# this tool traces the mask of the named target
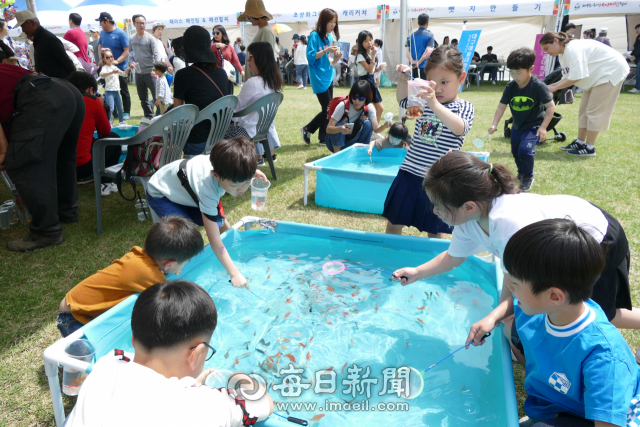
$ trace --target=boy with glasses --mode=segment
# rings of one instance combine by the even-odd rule
[[[134,306],[131,318],[132,342],[135,352],[134,356],[118,350],[101,358],[96,364],[84,383],[75,406],[67,421],[67,427],[122,424],[144,426],[247,426],[266,419],[273,411],[273,401],[264,388],[254,382],[238,390],[224,388],[214,389],[202,385],[211,370],[203,370],[205,362],[216,353],[209,343],[217,324],[217,310],[212,298],[204,289],[192,282],[175,280],[157,284],[140,294]]]
[[[146,20],[143,15],[137,14],[132,17],[136,32],[130,39],[130,46],[132,50],[133,59],[132,64],[135,68],[136,72],[135,81],[139,99],[142,107],[144,116],[149,119],[154,118],[153,105],[153,99],[156,93],[156,83],[151,73],[155,63],[161,60],[156,40],[152,35],[146,32]],[[148,91],[151,91],[151,100],[149,97]]]

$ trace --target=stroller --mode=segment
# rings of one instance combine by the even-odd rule
[[[566,134],[556,130],[556,127],[562,118],[562,115],[555,111],[553,117],[547,127],[547,131],[553,131],[554,136],[542,142],[551,141],[562,142],[566,141]],[[553,100],[556,105],[567,104],[572,104],[574,99],[573,90],[573,86],[556,91],[553,95]],[[561,69],[558,68],[544,78],[544,83],[547,85],[553,84],[561,80],[562,76]],[[513,118],[505,119],[504,130],[504,135],[507,139],[511,137],[511,130],[509,126],[513,123]]]

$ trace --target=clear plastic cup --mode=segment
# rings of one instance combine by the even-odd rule
[[[384,117],[385,121],[388,122],[392,121],[393,120],[394,114],[391,112],[387,112]]]
[[[79,393],[82,385],[88,374],[82,371],[75,370],[71,368],[64,367],[63,371],[62,392],[70,396],[77,396]],[[72,358],[89,363],[93,362],[93,358],[95,353],[95,347],[88,340],[82,339],[72,341],[65,349],[66,355]]]
[[[421,79],[415,79],[407,82],[408,84],[407,113],[407,118],[412,119],[417,119],[422,117],[424,108],[426,104],[426,100],[423,99],[418,96],[419,92],[424,89],[425,86],[429,86],[429,82]]]
[[[145,198],[140,200],[135,203],[135,207],[139,221],[145,221],[149,219],[151,217],[149,209],[149,206]]]
[[[19,209],[19,218],[21,223],[25,225],[31,222],[32,218],[27,208],[25,207],[21,209]]]
[[[8,209],[10,213],[10,224],[12,225],[16,224],[19,220],[19,211],[17,206],[14,200],[8,200],[3,203],[2,207]]]
[[[258,179],[254,178],[251,182],[251,203],[252,209],[258,211],[262,211],[265,207],[267,197],[267,193],[271,183],[267,179],[267,182],[265,183]]]
[[[0,207],[0,229],[9,229],[10,225],[10,219],[11,215],[9,209],[8,209],[4,207]]]

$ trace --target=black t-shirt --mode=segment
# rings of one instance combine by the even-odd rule
[[[481,57],[481,61],[492,62],[498,62],[498,59],[496,55],[494,54],[486,54]]]
[[[187,67],[182,69],[177,72],[175,78],[174,97],[183,100],[185,104],[192,104],[197,106],[201,110],[220,98],[224,96],[228,95],[228,78],[225,71],[220,67],[214,70],[210,70],[198,64],[194,65],[203,71],[214,81],[218,88],[201,72],[193,66]],[[211,126],[211,122],[207,120],[199,124],[194,126],[186,143],[191,143],[196,144],[206,142]]]
[[[537,76],[532,75],[528,84],[523,88],[519,88],[518,84],[513,80],[508,83],[503,93],[500,103],[509,105],[513,116],[513,129],[518,130],[522,130],[540,126],[544,119],[544,105],[553,100],[552,96],[545,84],[539,80]]]

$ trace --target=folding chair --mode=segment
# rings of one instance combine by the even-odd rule
[[[277,180],[275,169],[271,152],[268,142],[267,135],[271,124],[274,120],[279,106],[283,99],[283,93],[272,93],[261,98],[252,104],[239,111],[234,113],[232,117],[243,117],[253,113],[257,112],[259,116],[258,122],[256,126],[256,134],[252,139],[254,143],[259,142],[263,145],[264,149],[273,179]]]
[[[230,125],[234,110],[238,103],[238,98],[233,95],[228,95],[217,100],[201,110],[197,118],[194,123],[194,126],[208,119],[211,123],[211,127],[204,150],[202,154],[210,154],[214,144],[223,139]],[[184,155],[184,158],[190,158],[194,155]]]
[[[162,145],[162,151],[159,162],[159,167],[181,158],[183,148],[200,110],[194,105],[184,105],[173,109],[156,120],[148,127],[141,132],[131,137],[122,139],[114,138],[99,139],[93,145],[92,154],[96,201],[97,223],[97,235],[102,234],[101,190],[100,192],[101,180],[103,176],[115,179],[118,171],[122,169],[122,164],[114,165],[105,170],[105,147],[111,145],[125,145],[129,146],[140,144],[146,140],[155,136],[161,136],[163,140]],[[133,177],[134,181],[141,183],[146,190],[147,183],[150,177]]]

